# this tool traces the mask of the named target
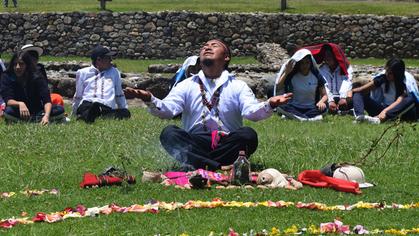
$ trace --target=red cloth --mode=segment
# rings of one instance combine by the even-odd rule
[[[318,64],[322,63],[324,60],[324,51],[323,49],[324,45],[329,45],[332,49],[332,51],[336,59],[343,74],[347,75],[348,77],[348,72],[347,70],[350,64],[345,55],[343,51],[337,44],[331,43],[324,43],[315,45],[309,46],[302,47],[308,49],[312,54]]]
[[[336,190],[340,191],[353,193],[358,194],[362,193],[359,187],[359,184],[355,182],[348,181],[327,176],[323,174],[320,170],[305,170],[298,175],[298,181],[302,182],[304,184],[309,185],[315,187],[330,187]]]
[[[59,94],[55,93],[51,93],[51,103],[54,105],[59,105],[64,106],[64,104],[63,97]]]
[[[98,187],[102,186],[117,185],[121,184],[124,180],[123,178],[111,176],[96,176],[95,174],[88,172],[86,172],[83,177],[83,181],[80,183],[80,187],[82,188],[98,186]],[[135,179],[133,176],[129,176],[127,181],[130,185],[131,184],[135,183]]]

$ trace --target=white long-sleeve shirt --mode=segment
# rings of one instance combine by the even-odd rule
[[[342,76],[341,70],[339,66],[332,72],[327,64],[323,64],[320,68],[320,71],[323,76],[327,81],[328,87],[329,88],[328,99],[329,101],[333,101],[334,96],[335,97],[342,98],[346,98],[347,97],[347,93],[352,89],[352,80],[351,82],[352,76],[352,69],[350,66],[348,69],[349,76],[344,75],[344,73]]]
[[[202,70],[197,74],[181,82],[162,100],[152,96],[150,104],[148,103],[150,113],[161,118],[171,118],[182,113],[182,118],[183,128],[187,131],[192,133],[202,131],[203,125],[203,121],[202,117],[205,113],[205,124],[209,131],[218,129],[221,122],[221,130],[227,132],[234,131],[243,126],[243,117],[250,120],[255,121],[261,120],[272,116],[272,109],[268,102],[259,102],[252,91],[245,82],[238,80],[231,74],[225,70],[218,79],[213,80],[207,79]],[[207,100],[211,101],[212,96],[217,89],[222,85],[222,88],[218,103],[219,117],[217,117],[216,112],[214,108],[210,111],[202,102],[199,80],[201,80],[203,84]]]
[[[114,109],[119,108],[128,108],[127,104],[122,88],[122,82],[119,71],[113,67],[101,72],[96,68],[92,64],[92,66],[81,69],[77,71],[76,76],[76,91],[74,95],[73,104],[73,114],[75,114],[78,107],[83,101],[98,102]]]

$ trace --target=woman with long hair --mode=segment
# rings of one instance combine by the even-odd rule
[[[6,107],[4,115],[7,121],[26,121],[39,122],[43,125],[47,124],[52,120],[62,120],[64,117],[64,110],[62,106],[52,105],[47,80],[36,69],[30,55],[26,52],[18,52],[13,55],[7,68],[1,79],[1,94],[6,104]]]
[[[400,117],[403,120],[416,120],[416,108],[418,105],[419,97],[418,88],[412,75],[405,71],[405,64],[403,60],[395,58],[392,58],[386,62],[385,71],[380,73],[373,78],[373,80],[357,88],[353,88],[349,93],[349,95],[353,100],[355,121],[359,122],[363,121],[367,121],[371,123],[378,124],[387,120],[392,120]],[[366,110],[369,115],[364,115],[364,110]]]
[[[321,75],[316,62],[313,57],[310,51],[306,49],[300,49],[295,53],[287,63],[284,70],[280,76],[277,85],[278,87],[283,88],[286,93],[293,93],[293,97],[289,103],[277,107],[278,112],[288,118],[303,121],[314,121],[322,119],[322,114],[327,111],[327,103],[328,99],[327,92],[327,83],[323,76]]]

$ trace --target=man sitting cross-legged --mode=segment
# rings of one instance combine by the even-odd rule
[[[150,113],[161,118],[171,118],[182,112],[183,129],[171,124],[162,130],[160,137],[161,143],[168,153],[181,163],[187,169],[202,168],[212,170],[218,169],[222,166],[232,164],[237,158],[240,150],[244,150],[248,156],[256,151],[258,144],[257,134],[251,127],[243,127],[243,117],[253,121],[265,119],[272,115],[272,109],[287,102],[293,94],[272,97],[267,101],[259,103],[252,91],[245,82],[236,79],[234,75],[226,71],[231,58],[230,50],[224,42],[214,39],[205,43],[201,49],[200,54],[201,72],[181,82],[171,90],[167,97],[161,100],[153,96],[149,91],[126,88],[125,93],[128,98],[133,97],[140,98],[148,104]]]
[[[98,46],[93,49],[91,56],[92,62],[92,66],[78,70],[76,76],[76,90],[73,103],[73,114],[76,114],[77,118],[83,120],[88,123],[94,122],[97,117],[101,116],[119,119],[129,118],[130,114],[122,88],[122,83],[119,71],[111,65],[112,56],[116,54],[115,52],[111,52],[109,48],[102,46]]]

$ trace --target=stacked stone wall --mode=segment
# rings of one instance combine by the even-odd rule
[[[284,45],[288,42],[306,45],[329,41],[339,43],[350,57],[385,57],[396,56],[404,58],[419,58],[419,17],[378,16],[372,15],[305,15],[277,13],[199,13],[183,12],[163,12],[149,13],[145,12],[117,13],[104,12],[96,13],[83,13],[79,12],[65,13],[48,13],[20,14],[0,13],[0,26],[2,30],[0,36],[1,52],[12,52],[15,47],[27,43],[33,43],[43,48],[46,54],[58,56],[74,55],[85,56],[89,55],[89,50],[96,44],[108,45],[119,53],[119,57],[132,58],[174,58],[185,57],[197,53],[204,41],[213,38],[221,38],[231,46],[234,55],[255,55],[257,43],[276,43]]]

